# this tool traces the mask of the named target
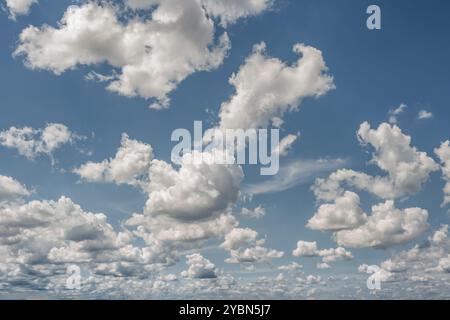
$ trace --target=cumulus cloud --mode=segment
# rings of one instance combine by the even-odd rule
[[[281,258],[284,254],[284,252],[273,249],[264,248],[265,239],[258,239],[258,233],[255,231],[248,228],[234,228],[225,236],[225,240],[220,246],[229,252],[231,256],[224,261],[228,263],[255,263],[269,261],[273,259]]]
[[[150,182],[148,189],[150,194],[145,209],[145,213],[152,216],[162,215],[185,221],[204,219],[223,212],[237,201],[240,184],[243,178],[243,172],[241,167],[237,165],[231,165],[215,164],[213,152],[200,154],[194,152],[183,157],[182,164],[178,171],[169,164],[160,160],[153,160],[150,169]],[[196,156],[203,159],[199,161],[193,160]]]
[[[72,263],[86,266],[95,274],[127,275],[145,272],[145,264],[149,262],[145,255],[146,249],[138,248],[132,245],[132,234],[127,231],[116,232],[108,222],[105,214],[87,212],[67,197],[62,197],[56,201],[33,201],[25,203],[4,203],[0,205],[0,251],[3,255],[1,264],[5,272],[0,274],[0,281],[5,284],[10,283],[32,286],[42,289],[61,274],[64,274],[67,264]]]
[[[8,9],[10,16],[11,19],[15,20],[17,16],[23,15],[27,15],[30,13],[32,5],[38,3],[38,0],[5,0],[7,9]]]
[[[251,16],[259,14],[269,8],[273,1],[274,0],[202,0],[207,12],[211,15],[220,19],[220,23],[225,27],[229,24],[234,23],[240,18]]]
[[[265,216],[266,212],[266,210],[264,207],[260,206],[257,207],[253,209],[243,208],[242,208],[241,212],[241,216],[249,218],[259,219]]]
[[[369,123],[365,122],[360,126],[358,133],[358,138],[363,146],[371,146],[374,150],[373,156],[371,162],[388,173],[388,176],[373,176],[363,173],[345,169],[339,170],[334,173],[327,179],[317,179],[316,184],[313,188],[316,197],[320,200],[331,201],[343,193],[342,184],[346,183],[347,185],[358,189],[367,191],[383,199],[393,199],[400,198],[418,193],[422,189],[422,185],[428,180],[431,173],[439,169],[439,166],[424,152],[418,151],[416,147],[411,146],[411,137],[402,133],[399,127],[383,123],[376,129],[372,129]]]
[[[327,264],[338,261],[350,260],[354,259],[352,253],[341,247],[319,250],[317,247],[317,242],[298,241],[296,249],[293,250],[292,255],[298,257],[322,257],[322,263],[321,267],[323,268]]]
[[[333,204],[324,204],[320,206],[318,210],[308,222],[307,227],[311,229],[325,231],[335,231],[355,228],[365,223],[367,219],[367,216],[360,207],[360,197],[355,193],[347,191],[342,197],[338,197]]]
[[[153,156],[153,151],[150,145],[134,140],[130,139],[126,133],[122,134],[121,145],[114,158],[107,159],[99,163],[89,162],[72,171],[77,174],[84,180],[88,182],[100,182],[122,184],[128,184],[134,186],[142,186],[148,179],[148,172]]]
[[[21,183],[10,177],[0,175],[0,203],[8,201],[14,201],[21,198],[29,195],[30,191],[23,185]]]
[[[193,279],[210,279],[217,278],[217,270],[214,264],[200,254],[196,253],[191,255],[186,256],[187,261],[186,262],[189,267],[188,270],[182,272],[182,276]]]
[[[304,98],[309,97],[320,97],[334,88],[333,79],[327,72],[327,68],[320,51],[312,47],[301,44],[294,45],[294,52],[301,56],[297,62],[290,66],[275,58],[268,57],[265,52],[265,42],[254,46],[253,52],[246,60],[237,73],[232,76],[229,81],[235,88],[235,92],[230,99],[221,105],[220,114],[220,129],[253,128],[263,128],[275,123],[279,125],[283,116],[286,112],[296,111]]]
[[[354,229],[338,231],[334,234],[334,238],[337,243],[342,246],[359,248],[366,247],[387,248],[391,246],[403,244],[421,235],[428,227],[428,214],[427,210],[419,208],[409,208],[402,210],[395,208],[393,201],[389,200],[384,203],[379,204],[372,207],[372,213],[367,219],[366,223]]]
[[[0,132],[0,145],[9,148],[13,148],[17,150],[19,154],[28,158],[33,159],[42,154],[48,155],[53,160],[52,153],[65,144],[72,143],[74,140],[82,138],[81,137],[71,132],[68,127],[62,124],[52,123],[48,123],[44,129],[36,129],[29,127],[25,127],[21,128],[11,127],[8,129]]]
[[[445,141],[447,142],[443,142],[439,148],[435,149],[435,153],[439,158],[442,164],[441,171],[442,169],[443,179],[444,179],[446,183],[443,190],[444,196],[444,200],[442,204],[442,206],[447,206],[450,202],[450,141]]]
[[[299,270],[303,268],[303,266],[295,262],[293,262],[287,265],[283,265],[278,267],[278,270],[285,271],[295,271]]]
[[[234,5],[228,2],[206,1],[206,9],[200,0],[153,0],[149,1],[127,1],[128,6],[135,9],[150,9],[149,16],[145,18],[104,1],[97,2],[93,1],[69,7],[56,27],[45,25],[41,27],[29,26],[21,32],[19,43],[14,54],[25,58],[25,63],[29,68],[48,70],[58,75],[79,65],[94,66],[103,63],[110,65],[113,79],[109,79],[110,74],[101,78],[107,82],[107,89],[128,97],[136,96],[155,100],[151,107],[157,109],[168,107],[170,100],[168,96],[184,79],[196,72],[216,69],[224,60],[230,47],[230,42],[226,32],[217,37],[214,22],[209,17],[207,10],[214,15],[219,15],[224,22],[231,22],[239,17],[258,13],[266,8],[265,1],[260,3],[253,1],[235,1]],[[229,8],[234,9],[226,14],[220,10]]]

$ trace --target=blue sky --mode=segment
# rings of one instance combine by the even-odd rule
[[[361,146],[356,135],[361,123],[368,121],[373,129],[389,119],[389,112],[403,104],[407,105],[405,111],[397,116],[397,126],[413,140],[410,144],[440,163],[433,150],[450,137],[448,126],[450,93],[449,55],[450,51],[448,16],[450,5],[447,1],[331,1],[327,0],[303,1],[275,0],[267,10],[238,19],[224,28],[215,20],[215,38],[226,31],[232,46],[220,66],[190,74],[169,93],[170,107],[163,110],[152,110],[147,107],[156,99],[123,96],[105,89],[105,83],[84,80],[91,70],[106,74],[112,70],[107,63],[83,65],[77,64],[59,75],[39,67],[32,69],[24,65],[25,56],[13,57],[21,32],[30,25],[40,27],[45,23],[57,29],[57,23],[73,1],[40,0],[27,15],[18,15],[15,21],[9,18],[5,2],[0,22],[0,99],[1,103],[0,132],[15,127],[43,128],[49,123],[59,123],[85,138],[63,146],[52,153],[58,163],[52,165],[48,155],[42,154],[31,160],[18,154],[17,149],[0,146],[0,175],[11,177],[34,191],[26,200],[56,200],[65,195],[88,212],[101,212],[107,215],[108,222],[118,231],[133,213],[141,213],[149,195],[138,188],[110,183],[88,183],[71,171],[89,161],[98,162],[115,156],[123,132],[131,138],[152,146],[155,158],[170,163],[170,152],[174,145],[170,140],[171,131],[178,128],[192,129],[195,119],[212,125],[218,122],[220,106],[232,96],[236,89],[227,81],[245,62],[255,44],[266,42],[266,55],[290,64],[299,59],[291,50],[297,42],[320,49],[336,88],[317,98],[305,97],[297,111],[285,115],[281,135],[302,133],[289,155],[281,159],[281,167],[301,161],[344,159],[339,166],[373,175],[386,176],[385,172],[370,162],[373,149]],[[331,233],[304,227],[320,205],[311,189],[316,177],[325,178],[338,167],[312,173],[287,190],[254,196],[248,203],[236,202],[232,208],[241,228],[251,228],[266,240],[264,246],[285,252],[282,258],[248,264],[229,264],[224,262],[230,253],[219,247],[221,239],[209,239],[203,246],[190,249],[187,253],[200,253],[225,274],[233,276],[238,282],[249,283],[265,276],[262,287],[282,272],[277,267],[294,262],[304,265],[299,274],[295,276],[288,272],[283,276],[307,279],[308,275],[320,276],[323,282],[304,284],[306,294],[297,288],[280,286],[285,292],[272,292],[271,298],[302,297],[310,293],[319,298],[336,298],[356,295],[359,287],[370,297],[365,285],[367,276],[358,272],[358,265],[375,265],[426,240],[443,224],[448,224],[448,207],[441,207],[444,183],[440,170],[433,170],[419,192],[395,200],[398,208],[418,207],[428,210],[429,228],[409,241],[381,249],[369,247],[349,248],[354,259],[333,263],[330,269],[320,270],[315,267],[320,258],[295,257],[291,254],[299,240],[316,241],[319,249],[337,248]],[[366,29],[366,7],[376,2],[382,13],[382,30]],[[163,269],[160,274],[176,274],[180,281],[187,282],[180,273],[186,269],[185,254],[180,254],[180,261]],[[245,177],[243,184],[262,183],[271,177],[260,177],[258,168],[244,167]],[[262,219],[239,217],[240,207],[254,208],[261,205],[267,211]],[[384,202],[374,195],[361,191],[361,208],[369,214],[372,205]],[[24,289],[4,281],[0,297],[11,297]],[[434,271],[431,282],[436,289],[447,282],[445,272]],[[379,293],[379,297],[397,297],[396,281],[392,281],[388,291]],[[432,112],[433,118],[417,119],[421,110]],[[337,278],[350,277],[351,281],[328,282],[330,276]],[[39,288],[43,295],[59,296],[50,290]],[[147,278],[153,281],[156,276],[153,270]],[[248,265],[254,265],[255,271],[247,271]],[[411,288],[417,288],[415,281],[409,281]],[[135,239],[136,245],[140,247],[142,240]],[[34,294],[32,288],[25,296]],[[197,285],[185,284],[191,289]]]

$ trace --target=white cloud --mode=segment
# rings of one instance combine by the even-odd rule
[[[447,142],[442,143],[440,147],[436,149],[435,150],[436,155],[438,156],[442,164],[441,171],[442,169],[443,178],[446,182],[446,183],[443,190],[444,194],[444,200],[442,204],[444,206],[448,205],[450,202],[450,141],[445,141]]]
[[[315,160],[307,160],[297,159],[299,160],[292,161],[281,167],[277,175],[270,179],[262,182],[244,186],[243,191],[252,195],[256,195],[279,192],[287,190],[300,184],[308,182],[315,179],[320,174],[334,170],[345,165],[346,161],[340,159],[330,160],[323,159]]]
[[[251,245],[256,242],[258,234],[257,232],[248,228],[242,229],[244,228],[235,228],[225,236],[225,241],[220,246],[226,250],[235,250],[245,246]]]
[[[295,135],[291,134],[288,135],[281,140],[278,146],[277,150],[275,150],[275,153],[277,153],[281,156],[285,156],[288,155],[288,154],[292,148],[293,144],[296,142],[300,135],[299,133]]]
[[[149,199],[146,204],[145,213],[154,216],[162,215],[185,221],[208,218],[216,214],[221,213],[235,203],[238,197],[240,184],[243,178],[243,172],[241,167],[237,165],[231,165],[215,164],[213,153],[203,153],[200,161],[193,161],[193,157],[200,156],[197,152],[183,156],[183,163],[178,171],[165,161],[153,160],[150,169]]]
[[[168,96],[184,79],[196,72],[216,69],[222,63],[230,48],[230,43],[227,33],[217,37],[213,20],[209,18],[200,0],[152,0],[150,1],[128,1],[129,7],[150,9],[146,17],[103,1],[97,2],[93,1],[69,7],[56,27],[45,25],[41,27],[30,26],[22,31],[18,46],[15,51],[15,56],[24,56],[26,65],[33,69],[42,69],[51,71],[58,75],[81,65],[92,66],[107,63],[111,68],[111,74],[101,78],[108,82],[107,89],[128,97],[138,96],[147,99],[153,98],[157,101],[150,106],[157,109],[168,107],[170,100]],[[214,14],[219,14],[223,21],[229,22],[241,16],[259,13],[267,7],[252,0],[233,5],[208,2],[210,11]],[[235,11],[224,13],[220,9],[230,6]]]
[[[418,114],[418,119],[422,120],[426,119],[430,119],[434,117],[433,113],[430,112],[425,110],[421,110]]]
[[[281,119],[286,112],[296,111],[304,98],[309,97],[319,97],[334,89],[333,78],[327,74],[327,68],[323,59],[321,51],[303,44],[296,44],[293,51],[301,56],[297,62],[290,66],[275,58],[268,57],[265,53],[265,42],[254,46],[253,52],[246,60],[237,73],[232,76],[229,81],[236,89],[230,100],[222,104],[220,112],[220,129],[228,129],[242,128],[242,129],[267,127],[272,123],[280,124]]]
[[[0,175],[0,203],[8,201],[14,201],[21,198],[29,195],[30,191],[23,185],[21,183],[10,177]]]
[[[42,129],[36,129],[29,127],[25,127],[21,128],[11,127],[8,129],[0,132],[0,145],[4,146],[4,147],[17,149],[18,153],[30,159],[33,159],[39,155],[44,154],[49,156],[53,160],[52,155],[54,151],[66,144],[71,143],[75,140],[82,138],[73,133],[63,124],[49,123]]]
[[[317,242],[298,241],[296,249],[292,252],[293,256],[300,257],[314,257],[318,256]]]
[[[134,140],[130,139],[127,134],[122,134],[121,145],[114,158],[107,159],[99,163],[89,162],[72,171],[77,174],[83,179],[88,182],[112,182],[118,184],[127,184],[135,186],[143,186],[148,178],[148,172],[153,156],[153,151],[150,145]]]
[[[264,207],[260,206],[257,207],[253,209],[243,208],[242,208],[241,212],[241,216],[249,218],[252,218],[259,219],[265,216],[266,212],[266,210]]]
[[[317,246],[317,242],[298,241],[296,249],[293,250],[292,255],[298,257],[321,257],[324,264],[327,264],[338,261],[351,260],[353,259],[353,255],[348,251],[344,248],[341,247],[328,249],[318,250]],[[321,266],[324,267],[324,265]]]
[[[217,278],[217,270],[214,264],[200,254],[196,253],[191,255],[186,256],[187,260],[187,265],[189,266],[188,270],[182,272],[182,276],[193,279],[210,279]]]
[[[397,122],[397,118],[400,114],[404,113],[407,108],[407,105],[402,103],[398,108],[390,110],[388,114],[389,114],[389,123],[394,124],[398,123]]]
[[[370,124],[365,121],[360,127],[358,131],[358,138],[363,145],[369,145],[373,147],[374,151],[371,163],[376,164],[379,168],[388,173],[388,176],[373,176],[351,170],[339,170],[331,175],[328,179],[317,179],[316,184],[313,188],[316,197],[320,200],[331,201],[344,192],[341,185],[345,182],[350,186],[361,190],[365,190],[383,199],[391,199],[400,198],[420,192],[424,183],[428,181],[430,174],[439,168],[435,161],[424,152],[418,151],[416,147],[411,146],[411,137],[402,133],[399,127],[383,123],[376,129],[371,129]]]
[[[283,257],[284,252],[273,249],[269,249],[259,245],[255,245],[257,246],[247,248],[240,250],[234,250],[230,251],[230,258],[225,259],[225,262],[233,264],[240,263],[246,263],[265,262]]]
[[[10,18],[14,20],[15,20],[17,16],[22,15],[28,15],[30,12],[32,4],[37,4],[38,0],[5,0],[7,8],[10,14]]]
[[[230,257],[225,260],[225,262],[234,264],[241,263],[252,263],[265,262],[274,259],[281,258],[284,254],[284,252],[263,247],[265,240],[263,239],[258,239],[258,233],[255,231],[248,228],[234,228],[225,236],[225,240],[221,245],[221,247],[230,252]]]
[[[320,206],[318,210],[308,222],[307,227],[311,229],[325,231],[335,231],[355,228],[365,223],[367,219],[367,216],[360,207],[360,199],[358,195],[352,192],[346,191],[343,196],[337,198],[333,204],[324,204]]]
[[[239,18],[251,16],[259,14],[269,8],[273,1],[274,0],[202,0],[207,12],[214,17],[219,17],[221,24],[225,27],[229,24],[235,23]]]
[[[293,262],[287,265],[283,265],[278,267],[278,270],[287,271],[295,271],[299,270],[303,268],[303,266],[295,262]]]
[[[372,207],[372,214],[368,217],[367,222],[359,227],[349,230],[345,230],[339,231],[334,234],[334,238],[337,243],[342,246],[359,248],[364,247],[368,247],[387,248],[396,245],[403,244],[421,235],[429,226],[427,222],[428,216],[427,210],[419,208],[409,208],[402,210],[395,208],[393,201],[385,201],[387,202],[376,205]]]

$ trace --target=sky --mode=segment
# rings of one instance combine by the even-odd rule
[[[361,299],[430,299],[450,297],[450,241],[448,235],[450,196],[450,135],[448,127],[450,95],[448,1],[254,0],[147,0],[101,1],[1,0],[0,29],[0,298],[176,299],[180,298]],[[259,165],[171,164],[172,132],[181,127],[193,132],[194,121],[203,121],[204,128],[235,129],[279,128],[286,144],[277,176],[261,176]],[[377,4],[381,11],[381,30],[369,30],[366,25],[368,5]],[[378,266],[379,291],[368,289],[369,266]],[[80,269],[72,275],[68,270],[69,265]]]

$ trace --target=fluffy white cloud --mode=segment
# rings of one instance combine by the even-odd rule
[[[225,259],[225,262],[233,264],[242,263],[248,263],[265,262],[283,257],[284,252],[273,249],[269,249],[264,247],[260,245],[256,245],[256,246],[243,249],[239,250],[234,250],[230,251],[230,258]]]
[[[441,168],[443,175],[443,177],[446,182],[446,183],[443,190],[444,194],[444,200],[442,205],[445,206],[450,203],[450,141],[445,141],[447,142],[442,143],[440,147],[440,148],[435,149],[435,153],[439,158],[442,164],[442,168]]]
[[[225,236],[225,241],[220,246],[226,250],[235,250],[241,248],[241,247],[250,245],[256,241],[258,234],[257,232],[248,228],[243,229],[241,228],[235,228]]]
[[[253,209],[243,208],[242,207],[241,214],[243,217],[259,219],[265,216],[266,212],[266,210],[264,207],[260,206],[257,207]]]
[[[320,206],[318,210],[308,222],[307,227],[315,230],[330,231],[335,231],[355,228],[365,223],[367,219],[366,215],[360,207],[360,197],[355,193],[347,191],[343,196],[337,198],[333,204],[324,204]]]
[[[243,178],[243,172],[241,167],[236,165],[215,164],[213,153],[205,153],[201,154],[194,152],[183,157],[181,168],[177,171],[168,163],[158,160],[153,160],[150,169],[150,183],[148,189],[150,194],[145,209],[145,213],[152,216],[162,215],[185,221],[204,219],[221,213],[235,203],[238,197],[240,184]],[[196,161],[195,157],[201,158],[201,161]]]
[[[371,129],[370,124],[365,121],[360,127],[358,131],[358,138],[363,145],[369,145],[373,147],[374,151],[371,163],[375,164],[381,169],[387,172],[389,176],[373,176],[351,170],[339,170],[331,175],[328,179],[317,179],[316,184],[313,188],[316,197],[320,200],[332,201],[344,191],[341,186],[344,183],[352,187],[370,192],[383,199],[392,199],[399,198],[418,193],[421,189],[423,184],[428,180],[431,173],[439,169],[439,166],[424,152],[418,151],[416,147],[411,146],[411,137],[402,133],[402,131],[396,126],[383,123],[376,129]]]
[[[292,252],[293,256],[300,257],[314,257],[318,256],[317,242],[298,241],[296,249]]]
[[[294,52],[302,57],[290,67],[278,59],[269,57],[265,53],[265,42],[254,46],[253,52],[246,60],[237,73],[232,76],[229,81],[235,88],[235,92],[229,101],[223,103],[220,112],[220,128],[224,129],[231,128],[241,128],[245,129],[267,127],[270,123],[280,125],[284,113],[297,110],[303,99],[307,97],[318,97],[323,95],[334,88],[333,79],[327,72],[327,68],[320,51],[312,47],[301,44],[294,45]]]
[[[258,239],[258,233],[255,231],[248,228],[234,228],[225,236],[225,240],[220,246],[229,252],[231,256],[224,261],[228,263],[255,263],[268,261],[273,259],[280,258],[284,255],[284,252],[263,247],[265,240],[263,239]]]
[[[236,22],[238,19],[259,14],[269,8],[273,1],[271,0],[195,0],[205,8],[207,14],[219,19],[223,27]],[[134,10],[139,9],[148,9],[162,2],[159,0],[125,0],[126,5]]]
[[[0,175],[0,203],[8,201],[13,201],[28,195],[30,194],[30,191],[23,185],[21,183],[10,177]]]
[[[318,250],[317,246],[317,242],[298,241],[296,249],[292,252],[293,256],[300,257],[322,257],[322,263],[321,267],[323,267],[327,264],[338,261],[350,260],[354,259],[352,253],[341,247],[328,249]]]
[[[395,208],[393,201],[388,201],[372,207],[372,213],[368,218],[366,223],[354,229],[338,231],[334,235],[336,242],[340,245],[348,247],[369,247],[386,248],[395,245],[403,244],[415,238],[423,233],[429,226],[427,222],[428,216],[428,211],[420,208],[409,208],[402,210]]]
[[[15,20],[17,16],[22,15],[28,15],[30,12],[32,4],[37,4],[38,0],[5,0],[6,4],[6,6],[10,14],[10,18],[14,20]]]
[[[182,272],[182,276],[193,279],[210,279],[217,278],[217,270],[214,264],[200,254],[196,253],[191,255],[186,256],[187,260],[186,262],[189,267],[188,270]]]
[[[121,145],[114,158],[107,159],[99,163],[89,162],[72,171],[77,174],[83,179],[88,182],[103,182],[121,184],[127,184],[135,186],[142,186],[148,179],[148,172],[153,156],[153,151],[150,145],[134,140],[130,139],[127,134],[122,134]]]
[[[202,0],[207,12],[214,17],[218,17],[220,20],[222,25],[226,27],[227,25],[235,22],[240,18],[259,14],[269,8],[273,1],[274,0]]]
[[[45,25],[41,27],[30,26],[22,31],[18,46],[15,51],[15,56],[24,56],[26,65],[33,69],[43,69],[59,74],[81,65],[93,66],[106,62],[114,70],[115,78],[108,82],[107,88],[122,95],[131,97],[138,96],[148,99],[156,98],[153,108],[168,107],[169,101],[168,94],[175,89],[180,82],[193,73],[215,69],[222,63],[231,44],[226,33],[217,38],[213,21],[209,19],[199,0],[155,0],[150,3],[154,7],[150,14],[151,18],[144,18],[136,14],[125,13],[119,6],[114,6],[104,1],[97,2],[92,1],[79,5],[70,6],[56,27]]]
[[[52,157],[53,152],[65,144],[72,143],[75,139],[79,139],[80,137],[73,133],[63,124],[51,123],[42,129],[36,129],[29,127],[18,128],[12,127],[6,130],[0,132],[0,145],[4,146],[4,147],[17,149],[18,153],[30,159],[33,159],[42,153]]]

